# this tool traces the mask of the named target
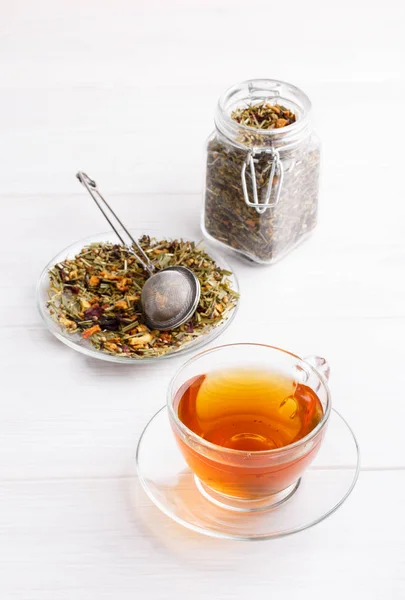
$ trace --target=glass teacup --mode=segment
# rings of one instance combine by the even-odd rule
[[[316,456],[324,436],[331,409],[330,392],[327,383],[329,367],[325,359],[316,356],[303,359],[287,351],[267,345],[242,343],[223,346],[204,351],[184,364],[171,381],[168,393],[168,411],[171,426],[180,449],[195,477],[197,487],[210,501],[227,508],[240,511],[258,511],[277,505],[292,495],[298,486],[301,476]],[[178,412],[183,390],[199,377],[232,371],[245,372],[266,372],[275,374],[284,381],[294,382],[295,390],[300,386],[315,394],[320,403],[322,411],[316,425],[307,435],[290,444],[265,450],[242,450],[213,443],[197,434],[183,423]]]

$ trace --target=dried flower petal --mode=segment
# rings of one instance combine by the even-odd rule
[[[84,315],[85,319],[91,319],[95,317],[98,319],[102,316],[102,308],[98,305],[97,304],[92,306],[92,307],[85,311]]]
[[[96,325],[84,330],[82,333],[82,338],[87,339],[90,337],[95,333],[99,331],[101,331],[101,329],[99,325]]]
[[[92,287],[96,287],[98,286],[100,282],[100,278],[94,275],[90,277],[89,282],[89,286]]]

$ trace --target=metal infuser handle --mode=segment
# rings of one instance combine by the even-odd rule
[[[146,271],[151,275],[155,269],[149,258],[138,243],[133,237],[125,226],[103,197],[98,189],[96,182],[83,172],[79,171],[76,175],[78,179],[87,190],[121,242],[125,246],[133,253]],[[133,244],[137,249],[143,258],[143,259],[136,253],[134,251],[131,245],[124,240],[120,233],[116,223],[123,229]],[[103,204],[108,209],[108,213],[104,210]]]
[[[284,168],[277,149],[273,149],[266,152],[272,155],[272,164],[264,202],[259,202],[254,160],[255,150],[248,151],[246,159],[242,166],[241,172],[242,188],[246,205],[255,209],[259,214],[263,214],[266,210],[275,206],[279,202],[284,176]],[[246,169],[249,164],[252,182],[253,202],[250,202],[247,186],[246,177]],[[273,203],[270,203],[271,193],[272,193],[274,177],[277,169],[279,172],[279,179],[276,192],[276,197]],[[257,152],[261,153],[262,151]]]

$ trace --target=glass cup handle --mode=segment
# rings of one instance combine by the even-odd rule
[[[311,355],[304,358],[305,362],[309,363],[312,367],[322,375],[327,382],[330,376],[330,368],[329,364],[325,358],[315,355]]]

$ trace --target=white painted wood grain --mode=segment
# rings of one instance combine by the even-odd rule
[[[218,96],[235,81],[268,75],[292,81],[304,87],[313,100],[317,125],[324,144],[326,170],[341,165],[365,165],[379,181],[381,165],[393,164],[400,170],[405,123],[393,116],[401,113],[404,88],[403,32],[404,4],[394,0],[368,2],[365,12],[362,0],[340,2],[336,7],[326,7],[318,0],[292,3],[289,23],[280,28],[270,26],[271,34],[259,35],[259,25],[272,8],[262,0],[249,1],[249,20],[245,16],[242,2],[169,1],[104,2],[102,7],[94,0],[51,3],[47,0],[38,3],[34,11],[29,0],[17,0],[5,8],[0,28],[1,101],[0,123],[2,132],[0,185],[3,191],[21,193],[53,193],[61,189],[72,192],[76,189],[70,174],[80,166],[103,173],[106,189],[120,191],[195,192],[201,188],[201,153],[204,141],[213,127],[213,113]],[[345,113],[362,113],[362,121],[352,126]],[[355,172],[343,175],[349,191]],[[385,123],[376,130],[374,124]]]
[[[404,2],[347,0],[334,4],[314,0],[289,2],[287,13],[265,0],[236,0],[182,0],[52,1],[2,0],[0,30],[0,251],[0,358],[1,364],[0,427],[0,598],[7,600],[179,599],[189,598],[241,599],[253,594],[265,597],[341,598],[402,600],[405,594],[403,498],[405,462],[404,420],[405,258],[405,190],[403,167],[405,69]],[[306,533],[268,543],[251,545],[210,540],[183,530],[157,511],[139,489],[131,497],[134,449],[145,422],[163,404],[167,383],[181,359],[140,368],[121,368],[79,356],[46,333],[35,308],[35,285],[41,269],[64,246],[106,227],[74,177],[79,168],[91,173],[129,225],[163,229],[170,234],[199,238],[204,141],[212,129],[216,98],[233,82],[260,76],[289,80],[304,88],[313,100],[316,127],[323,144],[320,226],[311,240],[273,269],[254,268],[231,257],[230,261],[240,280],[242,299],[239,314],[220,342],[255,341],[278,345],[303,354],[320,353],[331,363],[333,401],[354,427],[362,448],[364,472],[349,502],[329,520]]]
[[[258,596],[279,596],[338,600],[345,596],[360,600],[401,599],[404,591],[404,547],[403,472],[374,472],[362,474],[357,487],[344,506],[326,521],[303,533],[270,542],[244,543],[211,539],[191,532],[174,523],[149,503],[136,482],[129,479],[73,479],[61,481],[11,482],[2,484],[0,492],[0,591],[2,598],[21,598],[25,600],[116,599],[124,600],[136,597],[158,599],[194,597],[198,600],[213,598],[242,600],[253,593]],[[378,518],[383,511],[384,519]]]

